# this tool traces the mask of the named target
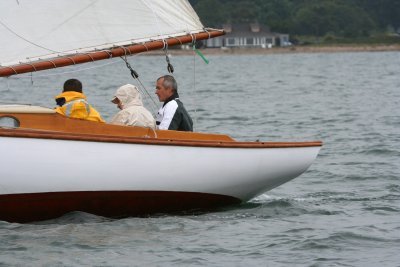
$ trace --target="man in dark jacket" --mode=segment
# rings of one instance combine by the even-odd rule
[[[192,120],[190,116],[184,107],[182,102],[179,100],[179,96],[177,90],[177,83],[174,77],[170,75],[166,75],[157,79],[156,86],[156,91],[155,93],[158,97],[160,102],[164,102],[163,106],[159,109],[156,120],[157,128],[163,130],[193,131],[193,124]]]

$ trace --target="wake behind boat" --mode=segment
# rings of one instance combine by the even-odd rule
[[[25,222],[49,219],[77,210],[110,217],[119,217],[207,209],[245,202],[300,175],[311,165],[320,150],[322,142],[239,142],[226,135],[159,130],[137,127],[119,126],[68,118],[56,113],[53,109],[26,105],[2,105],[0,111],[0,219],[12,222]],[[105,1],[83,1],[70,4],[70,1],[60,1],[56,4],[45,0],[36,0],[31,3],[5,2],[0,3],[1,17],[0,36],[5,42],[5,52],[0,52],[0,76],[7,76],[120,56],[128,56],[135,53],[155,49],[165,49],[169,46],[186,42],[193,43],[198,40],[224,34],[217,30],[205,29],[187,1],[131,1],[123,5],[126,10],[116,9],[119,5]],[[27,27],[12,16],[26,16],[34,18],[41,13],[45,14]],[[81,27],[79,23],[91,23],[94,15],[96,19],[92,27]],[[59,39],[67,34],[72,34],[71,43]],[[40,34],[29,30],[30,26],[44,29]],[[61,7],[66,9],[62,16],[54,12]],[[116,29],[109,29],[110,21],[115,24]],[[141,29],[134,33],[125,29]],[[107,43],[110,38],[115,39],[111,45]]]

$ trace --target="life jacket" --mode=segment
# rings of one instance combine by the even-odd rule
[[[98,122],[105,122],[101,117],[98,111],[91,106],[86,100],[86,96],[82,93],[71,91],[66,91],[55,97],[55,98],[58,103],[60,99],[65,99],[65,103],[61,106],[54,109],[56,112],[67,117],[86,120]]]

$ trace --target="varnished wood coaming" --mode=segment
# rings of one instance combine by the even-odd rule
[[[20,124],[20,128],[16,129],[10,129],[0,128],[0,136],[9,137],[50,139],[83,141],[98,142],[125,143],[145,144],[154,145],[164,145],[187,146],[214,147],[247,148],[274,148],[322,146],[322,143],[318,141],[308,142],[237,142],[226,135],[172,131],[153,130],[148,128],[120,126],[67,118],[56,113],[52,114],[40,114],[18,113],[7,114],[3,113],[0,116],[12,116],[19,120]]]
[[[15,117],[20,123],[19,131],[28,133],[35,132],[39,133],[39,130],[46,130],[48,135],[60,136],[64,137],[63,133],[68,133],[69,136],[74,136],[70,134],[88,136],[97,136],[112,137],[116,138],[121,137],[151,138],[164,139],[193,140],[200,140],[235,141],[227,135],[198,133],[174,131],[155,131],[149,128],[120,126],[77,119],[71,119],[56,113],[51,114],[47,113],[0,113],[0,117],[5,116]]]

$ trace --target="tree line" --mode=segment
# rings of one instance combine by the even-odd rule
[[[321,37],[329,35],[339,37],[366,37],[378,32],[395,32],[400,30],[400,0],[189,0],[199,16],[204,25],[208,27],[220,27],[225,23],[257,22],[268,25],[272,31],[277,32],[288,33],[292,35],[305,35]]]

